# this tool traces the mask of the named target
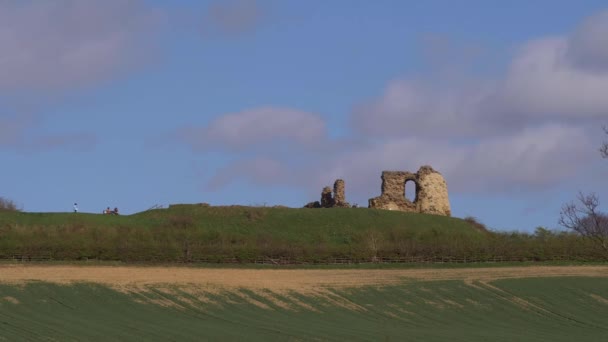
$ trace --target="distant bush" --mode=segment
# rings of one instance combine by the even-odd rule
[[[471,225],[474,228],[482,232],[488,232],[488,231],[487,227],[476,218],[472,216],[468,216],[464,218],[464,222],[465,221]]]
[[[0,197],[0,211],[21,211],[21,209],[17,207],[17,206],[12,200],[4,198],[5,197]]]
[[[13,258],[29,259],[44,258],[59,260],[119,260],[127,262],[230,262],[251,263],[263,260],[317,263],[330,262],[335,259],[344,259],[350,262],[374,262],[386,259],[399,260],[456,261],[554,261],[565,260],[588,261],[603,261],[607,258],[590,240],[569,231],[555,231],[539,226],[533,233],[517,232],[504,232],[489,230],[475,218],[469,216],[464,220],[449,217],[368,209],[340,209],[314,210],[282,208],[258,208],[239,206],[211,207],[197,206],[173,206],[168,209],[147,211],[139,214],[118,216],[88,214],[76,215],[65,213],[33,213],[23,214],[7,212],[0,216],[0,259]]]

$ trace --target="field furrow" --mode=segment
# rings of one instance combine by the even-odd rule
[[[390,341],[514,341],[570,341],[573,335],[580,340],[602,340],[608,333],[608,266],[574,267],[523,267],[475,269],[311,270],[212,269],[179,267],[94,267],[2,265],[0,271],[0,340],[183,340],[340,341],[344,340],[367,341],[385,340]]]

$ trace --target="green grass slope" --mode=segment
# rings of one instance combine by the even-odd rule
[[[181,287],[149,287],[133,291],[119,291],[93,284],[82,284],[67,286],[45,283],[32,283],[16,286],[0,285],[0,340],[75,340],[218,341],[244,340],[251,341],[304,341],[313,340],[336,341],[529,341],[603,341],[608,335],[608,278],[579,278],[513,279],[482,283],[466,284],[462,281],[410,282],[391,286],[342,289],[327,289],[323,294],[256,292],[246,289],[222,290],[215,289],[203,296],[192,289]]]
[[[0,225],[4,226],[12,224],[25,227],[47,227],[70,226],[140,228],[191,226],[204,229],[217,229],[238,233],[249,234],[263,230],[295,239],[304,239],[309,241],[319,234],[323,234],[329,230],[340,231],[359,231],[374,228],[408,228],[412,230],[430,229],[443,230],[447,228],[467,233],[471,232],[470,226],[462,219],[431,215],[361,208],[309,209],[233,206],[215,206],[211,207],[192,205],[176,205],[166,209],[157,209],[126,216],[77,213],[38,213],[6,212],[0,213]]]
[[[76,213],[0,213],[0,257],[21,256],[26,258],[47,257],[63,260],[89,258],[130,261],[194,261],[199,260],[220,261],[229,258],[250,262],[261,257],[284,258],[306,261],[316,261],[342,257],[368,260],[375,257],[391,257],[415,254],[429,248],[440,254],[439,245],[447,254],[460,241],[482,241],[486,236],[461,219],[431,215],[367,209],[301,209],[234,206],[224,207],[208,207],[192,205],[178,205],[167,209],[153,210],[126,216]]]
[[[0,259],[115,260],[130,262],[230,262],[251,263],[261,259],[303,263],[321,263],[344,259],[356,262],[390,259],[422,258],[490,260],[496,258],[505,258],[513,260],[583,260],[604,260],[606,256],[589,241],[572,234],[543,231],[539,234],[497,233],[478,229],[462,219],[432,215],[360,208],[306,209],[233,206],[213,207],[194,205],[178,205],[165,209],[152,210],[125,216],[78,213],[38,213],[0,212]]]

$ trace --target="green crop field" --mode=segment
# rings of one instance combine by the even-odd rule
[[[468,270],[479,274],[479,279],[440,279],[404,278],[397,282],[339,285],[281,288],[272,283],[269,287],[248,286],[247,271],[231,270],[238,277],[242,271],[239,286],[222,286],[215,284],[191,284],[174,282],[168,283],[129,285],[111,285],[91,282],[61,283],[38,281],[0,284],[0,340],[54,340],[69,341],[94,340],[199,341],[203,340],[292,341],[555,341],[604,341],[608,335],[608,269],[604,267],[596,270],[601,276],[555,276],[564,270],[581,268],[561,268],[551,277],[510,278],[519,273],[516,269],[502,275],[508,279],[483,279],[488,270]],[[434,270],[424,276],[435,276],[438,271]],[[49,269],[49,276],[53,277],[53,269]],[[27,272],[18,276],[28,278]]]

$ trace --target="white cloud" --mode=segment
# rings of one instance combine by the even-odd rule
[[[608,120],[608,45],[608,10],[586,19],[573,34],[539,39],[528,42],[517,52],[503,77],[492,81],[482,81],[464,78],[460,84],[446,81],[444,85],[416,80],[401,79],[391,82],[379,98],[359,106],[353,115],[352,125],[359,133],[372,137],[434,137],[446,139],[463,137],[475,139],[508,131],[512,133],[530,124],[559,123],[565,120],[578,124],[597,124],[603,120]]]
[[[351,123],[358,133],[374,137],[428,137],[445,138],[475,136],[490,133],[479,118],[481,114],[478,109],[480,105],[487,96],[487,92],[482,84],[470,85],[470,89],[466,87],[447,89],[437,89],[423,83],[405,80],[397,80],[389,83],[381,97],[374,101],[358,106],[352,116]]]
[[[94,147],[97,142],[96,135],[89,133],[82,133],[40,134],[33,134],[27,124],[16,121],[0,120],[0,148],[6,148],[15,149],[21,151],[37,151],[50,150],[59,148],[77,151],[87,151]]]
[[[442,173],[447,180],[451,191],[464,192],[501,192],[533,190],[557,184],[570,178],[586,167],[587,163],[597,157],[596,150],[588,137],[588,133],[581,128],[564,125],[549,124],[544,126],[527,128],[517,133],[481,140],[475,143],[461,144],[440,140],[416,138],[394,139],[387,142],[373,145],[363,150],[347,152],[336,157],[317,173],[317,177],[324,179],[325,183],[337,178],[346,178],[350,191],[357,195],[372,194],[379,190],[380,176],[383,170],[408,170],[414,172],[422,165],[429,164]]]
[[[23,113],[20,115],[12,115],[0,114],[0,148],[5,148],[16,149],[22,151],[37,151],[68,147],[73,150],[87,150],[93,147],[96,143],[97,138],[94,134],[82,132],[77,133],[67,132],[50,134],[42,132],[36,132],[40,127],[34,115]]]
[[[561,181],[566,181],[586,167],[589,161],[597,158],[596,150],[589,138],[589,133],[580,127],[558,124],[548,124],[538,127],[529,127],[516,134],[483,140],[479,144],[467,151],[467,157],[453,168],[448,167],[449,174],[466,187],[471,186],[477,191],[486,189],[503,191],[533,189],[557,184]]]
[[[568,38],[566,55],[573,65],[592,72],[608,72],[608,9],[590,17],[582,23],[576,31]]]
[[[608,73],[590,73],[574,66],[566,61],[567,42],[565,38],[551,38],[532,42],[526,45],[514,60],[502,85],[498,88],[494,97],[489,99],[486,109],[491,110],[493,106],[497,112],[515,115],[523,120],[527,118],[537,120],[566,119],[584,120],[595,119],[608,119],[608,100],[605,89],[608,89]]]
[[[208,190],[218,190],[236,180],[244,180],[257,185],[288,185],[308,188],[313,195],[326,185],[330,185],[338,177],[346,180],[348,197],[360,199],[372,197],[380,191],[380,175],[383,170],[408,170],[414,172],[422,165],[431,165],[443,174],[447,181],[450,191],[454,193],[519,193],[547,188],[568,181],[585,169],[589,162],[598,158],[597,152],[589,138],[589,133],[582,128],[556,124],[549,124],[537,127],[530,127],[516,133],[485,139],[475,143],[461,144],[433,139],[413,138],[395,139],[354,149],[338,151],[332,155],[317,156],[297,165],[290,158],[278,159],[259,157],[236,160],[218,171],[208,184]]]
[[[0,88],[6,91],[55,90],[71,89],[96,83],[117,75],[126,69],[144,64],[149,58],[152,41],[150,33],[159,21],[159,13],[147,8],[142,1],[132,0],[60,0],[56,1],[0,1]]]
[[[189,140],[193,145],[211,149],[226,145],[235,150],[248,150],[255,155],[258,144],[265,143],[264,155],[284,146],[331,146],[322,154],[306,157],[305,161],[294,167],[294,155],[285,154],[264,165],[258,160],[232,164],[218,174],[218,178],[241,175],[259,183],[276,181],[282,184],[311,187],[316,190],[338,178],[346,179],[347,195],[368,199],[379,192],[381,171],[390,169],[416,171],[421,165],[430,164],[446,177],[451,192],[462,193],[504,192],[517,193],[560,185],[585,172],[591,161],[599,158],[596,143],[590,137],[601,134],[598,123],[608,119],[608,73],[590,71],[589,67],[599,68],[604,58],[604,49],[594,44],[608,36],[603,34],[605,13],[585,21],[571,36],[549,37],[528,42],[516,53],[501,77],[490,81],[468,81],[461,84],[414,80],[396,80],[389,83],[380,97],[356,107],[349,123],[356,129],[347,140],[355,143],[349,145],[339,141],[328,141],[325,124],[321,117],[295,110],[257,109],[220,117]],[[584,57],[571,54],[578,44],[585,45]],[[215,180],[217,190],[224,182]],[[287,177],[297,171],[298,177]]]
[[[274,148],[282,148],[286,144],[292,147],[311,147],[320,146],[325,140],[327,136],[326,124],[322,118],[315,114],[286,108],[264,107],[235,113],[226,114],[217,118],[205,127],[184,129],[179,132],[180,138],[190,144],[194,149],[211,149],[248,150],[265,146],[274,146]]]
[[[203,33],[217,33],[225,35],[238,35],[249,32],[258,27],[264,15],[264,12],[257,1],[253,0],[223,0],[213,2],[209,7],[203,19]]]
[[[416,138],[394,139],[352,150],[343,150],[332,155],[317,158],[307,164],[307,168],[299,168],[301,176],[293,179],[293,185],[313,185],[320,188],[338,178],[347,179],[350,192],[361,195],[375,193],[379,187],[381,171],[386,170],[409,170],[415,172],[420,166],[430,164],[445,175],[452,190],[460,192],[501,192],[535,190],[558,184],[571,178],[586,167],[589,162],[597,158],[596,148],[589,138],[589,132],[580,127],[573,127],[565,125],[549,124],[538,127],[529,127],[517,133],[485,139],[474,143],[460,144],[443,140]],[[294,171],[282,168],[283,175]]]
[[[285,165],[279,161],[264,157],[259,157],[250,159],[238,160],[220,169],[207,183],[207,189],[213,191],[238,181],[244,181],[259,185],[271,185],[292,184],[296,178],[294,173]]]

